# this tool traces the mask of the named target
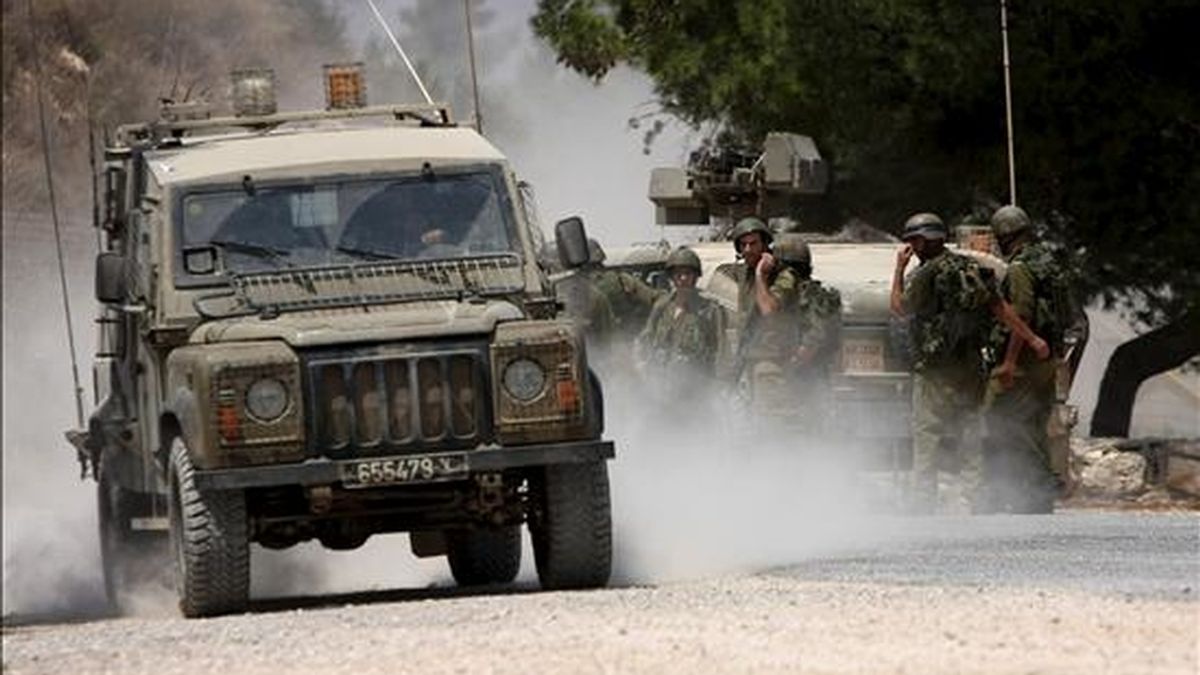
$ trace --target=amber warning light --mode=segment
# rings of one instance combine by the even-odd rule
[[[324,66],[326,90],[327,110],[333,110],[366,107],[366,87],[362,70],[364,65],[360,62],[344,64],[332,64]]]

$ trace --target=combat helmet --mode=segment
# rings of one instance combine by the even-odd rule
[[[808,244],[800,234],[793,233],[781,234],[775,242],[773,248],[775,255],[783,261],[790,264],[805,267],[811,267],[811,252]]]
[[[587,243],[589,256],[588,263],[592,265],[601,265],[606,259],[606,255],[602,247],[596,239],[592,238],[589,238]]]
[[[675,268],[681,267],[691,269],[699,276],[702,272],[700,257],[692,250],[686,247],[680,247],[672,252],[666,259],[665,267],[668,272]]]
[[[1007,205],[998,209],[991,217],[991,228],[998,239],[1007,239],[1029,230],[1032,226],[1031,220],[1025,211],[1016,205]]]
[[[741,219],[735,226],[730,233],[730,238],[734,245],[735,251],[740,252],[739,240],[744,236],[751,233],[756,232],[760,233],[763,238],[765,244],[770,245],[773,239],[773,234],[768,226],[761,219],[752,216]]]
[[[946,240],[948,232],[946,226],[940,217],[932,213],[924,212],[913,215],[905,222],[901,238],[906,241],[912,238],[919,237],[929,240]]]

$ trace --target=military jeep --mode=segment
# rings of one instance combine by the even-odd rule
[[[534,255],[543,243],[526,194],[503,155],[476,131],[455,125],[445,105],[366,106],[331,100],[326,111],[276,112],[268,76],[250,71],[234,84],[236,115],[215,117],[198,106],[167,106],[156,121],[123,126],[106,149],[100,252],[96,266],[99,342],[94,364],[96,406],[86,428],[68,434],[97,483],[102,556],[107,590],[118,603],[136,585],[168,570],[186,617],[236,612],[248,607],[250,543],[279,550],[314,538],[329,549],[355,549],[375,533],[408,532],[416,556],[444,556],[461,586],[511,582],[519,571],[523,523],[530,529],[539,582],[549,589],[603,586],[611,573],[611,527],[607,467],[615,447],[603,438],[603,398],[580,337],[569,322],[559,320],[552,290]]]

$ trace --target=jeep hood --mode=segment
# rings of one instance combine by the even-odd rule
[[[448,300],[397,304],[358,306],[284,313],[274,317],[246,316],[211,321],[196,328],[190,336],[190,342],[196,344],[264,340],[281,340],[296,348],[433,337],[490,334],[498,322],[522,318],[522,311],[511,303],[498,300],[461,302]]]

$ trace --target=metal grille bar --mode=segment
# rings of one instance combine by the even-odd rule
[[[471,447],[485,441],[491,429],[489,393],[485,387],[488,364],[482,351],[456,350],[436,353],[377,354],[311,359],[307,365],[312,430],[310,448],[313,455],[340,458],[423,451],[431,447]],[[430,394],[437,399],[430,408]]]

